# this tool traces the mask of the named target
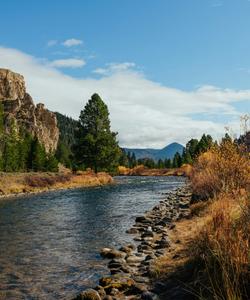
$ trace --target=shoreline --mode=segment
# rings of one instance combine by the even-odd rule
[[[169,238],[169,234],[175,227],[175,222],[184,219],[190,218],[190,210],[189,208],[192,194],[187,183],[184,186],[168,192],[160,202],[149,211],[135,219],[135,224],[125,232],[133,236],[134,244],[126,244],[118,249],[112,248],[103,248],[100,253],[104,259],[110,259],[106,262],[111,275],[100,278],[99,285],[94,288],[89,288],[73,299],[76,300],[82,299],[105,300],[121,300],[125,299],[134,300],[154,300],[159,299],[157,287],[153,285],[154,265],[157,259],[161,258],[168,249],[170,249],[172,242]]]
[[[78,174],[66,173],[0,173],[0,201],[6,199],[39,194],[49,192],[82,188],[96,187],[115,183],[114,180],[109,174],[102,172],[96,174],[92,172],[86,171],[88,172],[81,172]]]

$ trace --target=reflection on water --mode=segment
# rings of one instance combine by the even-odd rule
[[[54,192],[5,200],[0,201],[0,299],[70,299],[81,290],[96,283],[100,276],[108,272],[98,253],[103,246],[118,246],[131,240],[131,236],[124,232],[134,223],[135,216],[149,209],[157,203],[162,196],[162,192],[175,188],[183,184],[184,179],[176,177],[116,177],[117,184],[110,186]]]

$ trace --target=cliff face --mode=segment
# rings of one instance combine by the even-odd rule
[[[36,135],[40,142],[45,146],[46,152],[55,151],[56,149],[59,137],[59,130],[57,126],[57,120],[55,114],[46,109],[43,104],[39,104],[35,105],[31,96],[26,91],[24,77],[21,75],[6,69],[0,69],[0,100],[4,108],[4,119],[6,131],[9,131],[11,124],[15,123],[17,129],[24,128],[34,136]]]

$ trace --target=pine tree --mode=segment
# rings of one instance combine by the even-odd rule
[[[18,132],[16,125],[15,120],[11,120],[10,124],[9,133],[7,134],[8,133],[5,134],[3,152],[3,170],[6,172],[15,172],[19,170],[19,149],[18,145],[20,141],[19,139]]]
[[[164,168],[164,163],[162,159],[159,159],[157,163],[157,168],[162,169],[160,168]]]
[[[37,137],[35,137],[32,142],[31,147],[31,151],[29,157],[29,169],[33,170],[34,171],[43,171],[47,168],[45,167],[46,159],[46,153],[43,145],[41,145]]]
[[[71,164],[72,164],[71,160],[71,156],[72,154],[70,149],[69,148],[64,142],[60,141],[59,141],[57,149],[55,155],[56,159],[65,166],[69,168],[71,168]]]
[[[54,153],[49,153],[45,162],[45,167],[46,171],[53,172],[58,172],[58,162],[56,158],[53,154]]]
[[[137,164],[137,162],[136,157],[134,152],[133,151],[131,158],[131,167],[134,168]]]
[[[4,166],[3,165],[4,160],[3,159],[4,146],[5,140],[4,122],[4,112],[3,105],[0,101],[0,171],[3,171]]]
[[[176,152],[175,156],[174,154],[173,163],[173,168],[176,168],[181,167],[182,163],[182,159],[180,154],[178,153],[180,152]]]
[[[79,166],[83,165],[92,168],[96,172],[103,170],[110,171],[114,171],[118,165],[120,154],[120,149],[116,137],[117,133],[111,131],[110,126],[109,113],[107,105],[102,100],[98,94],[94,94],[81,112],[79,120],[79,129],[77,135],[77,141],[74,150],[76,160]]]
[[[165,159],[164,162],[164,167],[167,168],[171,168],[172,166],[172,164],[171,159]]]
[[[124,149],[121,149],[121,154],[119,160],[119,165],[122,166],[127,167],[129,166],[129,162],[128,157]]]

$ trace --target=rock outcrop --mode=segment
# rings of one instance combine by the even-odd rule
[[[44,145],[46,152],[55,151],[56,149],[59,137],[59,130],[57,126],[57,119],[55,114],[46,109],[43,104],[39,104],[35,105],[31,96],[26,91],[24,77],[7,69],[0,69],[0,100],[3,105],[4,111],[4,120],[6,131],[10,130],[12,124],[16,124],[17,130],[23,128],[30,132],[33,136],[37,136],[38,140]]]

